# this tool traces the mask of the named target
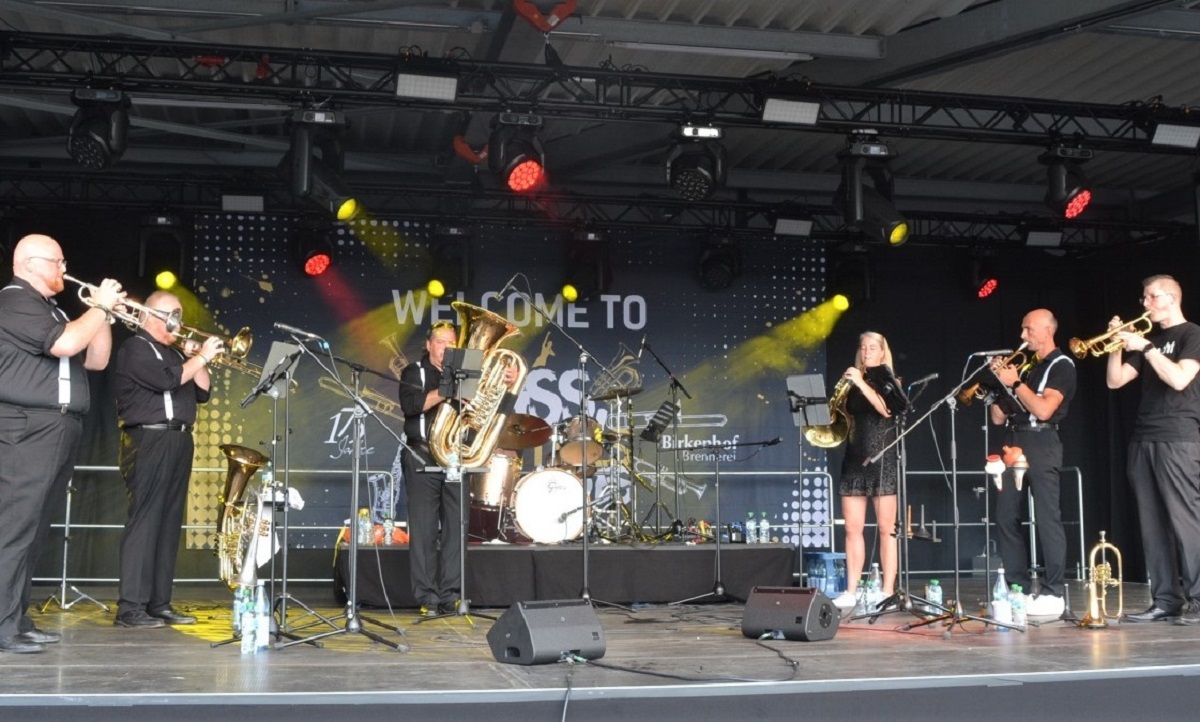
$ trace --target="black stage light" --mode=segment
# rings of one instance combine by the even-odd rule
[[[887,144],[881,141],[873,134],[858,134],[848,137],[846,149],[839,153],[842,169],[842,180],[833,199],[834,208],[842,215],[845,224],[862,232],[871,238],[887,242],[891,246],[901,246],[908,238],[910,229],[907,220],[893,205],[894,183],[887,159],[895,156]]]
[[[726,182],[727,168],[727,156],[724,146],[715,139],[686,137],[673,143],[666,156],[665,167],[668,185],[685,200],[696,202],[710,198]]]
[[[719,291],[730,287],[739,276],[741,268],[740,257],[736,248],[730,241],[718,241],[709,244],[702,252],[699,260],[698,271],[698,277],[701,287],[709,291]]]
[[[970,271],[969,288],[974,297],[981,299],[990,297],[999,289],[999,278],[995,269],[995,264],[991,258],[980,256],[970,258]]]
[[[544,149],[536,133],[541,124],[541,116],[526,114],[502,113],[497,116],[488,144],[488,161],[490,170],[498,176],[505,186],[515,192],[532,192],[542,187],[546,181]]]
[[[71,100],[78,108],[74,116],[68,133],[67,148],[69,155],[83,167],[93,170],[102,170],[116,163],[126,149],[129,123],[128,110],[130,102],[121,90],[79,89],[72,92]]]
[[[431,243],[431,269],[427,289],[431,296],[439,298],[448,293],[452,295],[472,286],[471,249],[470,230],[464,227],[458,226],[442,226],[436,229],[435,236]]]
[[[609,290],[612,280],[609,243],[602,233],[589,230],[582,230],[575,233],[567,249],[562,296],[569,302],[586,302]]]
[[[1039,157],[1039,161],[1047,165],[1047,191],[1044,199],[1047,206],[1059,216],[1068,219],[1075,219],[1087,208],[1092,198],[1092,192],[1079,164],[1093,157],[1093,152],[1089,149],[1060,146],[1054,146],[1046,153]]]
[[[330,230],[325,222],[313,219],[301,223],[295,234],[295,247],[296,259],[305,275],[312,277],[320,276],[332,266],[334,255],[334,247],[330,237]]]
[[[362,210],[359,203],[341,177],[344,170],[344,154],[340,139],[345,126],[344,117],[339,112],[329,111],[300,110],[294,113],[291,145],[280,166],[280,171],[289,181],[291,192],[295,197],[305,199],[333,215],[338,221],[350,221]]]

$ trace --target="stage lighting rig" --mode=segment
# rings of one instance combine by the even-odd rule
[[[669,186],[687,201],[697,202],[710,198],[716,190],[725,184],[728,164],[726,151],[720,140],[722,133],[720,128],[708,126],[685,125],[680,127],[676,138],[668,151],[665,161],[666,178]]]
[[[72,159],[84,167],[93,170],[102,170],[116,163],[126,149],[129,123],[128,110],[130,103],[129,98],[121,90],[84,88],[73,91],[70,98],[77,108],[68,133],[67,150]]]
[[[701,287],[709,291],[719,291],[730,287],[740,275],[741,267],[741,260],[736,246],[728,239],[720,239],[709,242],[701,254],[698,266],[698,277]]]
[[[1094,153],[1091,149],[1059,145],[1055,145],[1039,157],[1039,161],[1047,166],[1048,184],[1044,202],[1056,215],[1068,219],[1075,219],[1087,208],[1092,198],[1092,192],[1080,165],[1093,157]]]
[[[847,226],[858,230],[870,237],[886,242],[892,246],[900,246],[908,239],[909,231],[908,221],[893,205],[894,183],[888,163],[895,155],[889,145],[872,130],[860,130],[848,136],[845,149],[838,154],[842,169],[842,180],[834,196],[833,204]]]
[[[542,124],[541,116],[533,114],[509,113],[499,113],[494,120],[487,151],[489,168],[512,191],[522,193],[533,192],[542,187],[546,181],[544,150],[537,134]]]
[[[305,275],[311,277],[321,276],[333,265],[334,247],[330,238],[331,230],[323,219],[304,219],[300,224],[295,235],[295,248],[296,260]]]
[[[291,119],[292,129],[291,147],[280,164],[280,172],[288,179],[293,196],[304,199],[330,213],[339,221],[348,221],[357,216],[361,209],[357,200],[343,180],[344,156],[341,140],[346,124],[343,114],[338,111],[303,109],[294,112]]]

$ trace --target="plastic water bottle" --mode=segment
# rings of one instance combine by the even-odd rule
[[[767,544],[771,543],[771,526],[767,512],[763,511],[761,514],[761,518],[759,524],[759,543],[763,544]]]
[[[372,536],[373,532],[369,510],[364,507],[359,510],[356,526],[357,539],[358,545],[370,545],[372,542]]]
[[[997,572],[997,578],[992,593],[992,618],[1001,623],[1009,624],[1013,623],[1011,602],[1009,598],[1009,593],[1004,574],[1004,570],[1001,566]],[[1001,632],[1009,631],[1007,627],[998,626],[997,630]]]
[[[1025,606],[1025,601],[1022,586],[1018,584],[1011,585],[1010,601],[1013,624],[1024,629],[1027,623],[1027,614]]]
[[[462,471],[457,451],[452,450],[447,454],[446,463],[446,468],[445,477],[447,482],[454,483],[458,483],[462,481]]]
[[[943,590],[938,579],[931,579],[927,589],[926,598],[930,605],[927,610],[935,614],[939,614],[943,611],[940,607],[944,602]]]
[[[248,587],[240,587],[238,591],[241,602],[239,610],[241,636],[240,647],[242,655],[252,655],[257,651],[256,634],[257,628],[255,616],[252,590]]]
[[[271,632],[270,628],[271,616],[269,605],[267,601],[263,580],[259,580],[255,593],[254,601],[255,613],[255,650],[267,649],[270,644],[271,638]]]
[[[386,546],[393,546],[394,521],[390,516],[386,516],[383,521],[383,544]]]
[[[867,611],[868,576],[863,575],[857,588],[856,593],[856,602],[854,612],[855,616],[865,615]]]
[[[881,573],[879,563],[875,561],[872,565],[868,579],[867,605],[869,611],[876,611],[877,606],[883,600],[883,596],[881,586]]]
[[[242,607],[244,603],[243,598],[244,594],[243,587],[239,586],[235,589],[232,605],[232,629],[235,635],[240,634],[241,630],[241,617]]]
[[[745,524],[745,539],[747,544],[754,544],[758,543],[758,524],[754,517],[754,512],[747,512]]]

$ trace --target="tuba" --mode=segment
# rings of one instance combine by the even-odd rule
[[[805,426],[802,431],[805,438],[811,445],[820,448],[835,448],[841,444],[847,439],[850,429],[850,420],[844,409],[845,400],[853,384],[848,378],[842,378],[835,384],[832,395],[828,399],[830,419],[830,424]]]
[[[1087,613],[1079,623],[1080,627],[1099,629],[1108,627],[1107,619],[1119,619],[1123,613],[1122,561],[1120,552],[1117,547],[1105,540],[1105,531],[1100,531],[1100,540],[1092,549],[1089,556],[1089,578],[1087,583],[1088,601]],[[1107,587],[1117,587],[1118,608],[1115,614],[1110,614],[1107,608]],[[1117,566],[1115,580],[1112,568],[1107,559],[1107,552],[1112,552],[1115,557]],[[1104,555],[1104,560],[1097,564],[1097,555]]]
[[[497,314],[465,302],[455,301],[450,306],[459,314],[459,331],[458,348],[482,350],[483,356],[478,389],[474,398],[464,402],[459,410],[449,403],[441,404],[428,433],[430,451],[439,464],[445,467],[457,466],[474,467],[486,465],[497,443],[507,415],[505,396],[518,394],[528,372],[528,367],[523,358],[514,351],[497,348],[507,337],[520,334],[516,326]],[[510,386],[504,381],[505,368],[515,365],[519,374]]]
[[[263,501],[261,495],[255,494],[258,498],[257,509],[250,509],[243,499],[250,480],[262,465],[269,463],[269,458],[257,451],[246,447],[226,443],[219,447],[230,463],[223,493],[219,499],[217,526],[217,551],[220,565],[219,576],[232,590],[244,582],[244,574],[253,572],[257,565],[254,560],[257,541],[262,532],[260,528],[263,517],[262,511]]]

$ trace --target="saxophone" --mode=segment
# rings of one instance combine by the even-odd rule
[[[528,366],[522,357],[514,351],[497,348],[507,337],[520,334],[516,326],[497,314],[467,303],[456,301],[450,305],[459,314],[459,330],[458,348],[482,350],[483,358],[478,389],[474,398],[463,403],[460,411],[451,403],[442,403],[428,433],[430,451],[439,464],[445,467],[457,466],[476,467],[488,464],[507,415],[505,397],[518,394],[528,372]],[[504,382],[505,369],[514,365],[518,370],[517,378],[509,385]]]
[[[243,499],[249,482],[259,468],[269,462],[269,458],[254,449],[232,444],[224,444],[219,447],[228,459],[229,467],[224,491],[219,500],[217,527],[217,552],[220,566],[219,576],[233,590],[244,581],[245,566],[249,564],[251,573],[257,568],[253,558],[257,552],[256,543],[262,532],[263,513],[261,495],[257,494],[258,500],[255,508],[249,508]]]

